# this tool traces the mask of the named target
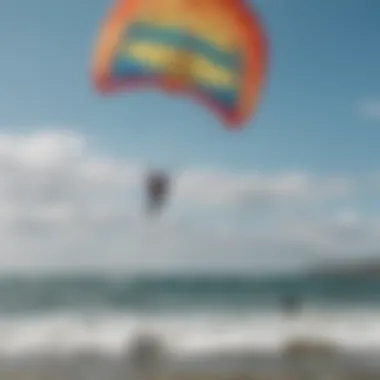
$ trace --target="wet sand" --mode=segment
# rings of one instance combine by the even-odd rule
[[[216,353],[184,356],[172,351],[156,338],[149,335],[140,335],[133,346],[118,355],[112,355],[91,351],[61,354],[45,354],[31,353],[23,357],[0,359],[0,380],[110,380],[267,380],[380,380],[380,353],[347,353],[330,344],[307,340],[292,340],[277,352],[254,352],[250,350],[233,350]]]
[[[242,353],[235,352],[222,354],[211,357],[202,357],[194,358],[190,361],[174,360],[169,368],[164,368],[153,375],[145,375],[141,373],[137,376],[133,376],[129,366],[120,358],[113,358],[103,355],[86,353],[63,357],[41,357],[37,355],[33,357],[12,359],[1,359],[0,364],[0,380],[120,380],[124,379],[137,380],[380,380],[380,372],[376,366],[372,368],[367,357],[347,357],[323,358],[319,357],[291,358],[281,355]],[[379,358],[372,358],[379,364]]]
[[[182,374],[163,376],[153,380],[377,380],[379,379],[378,375],[362,374],[348,374],[341,376],[332,376],[292,375],[263,375],[251,373],[238,373],[231,375],[217,375],[210,373],[204,373],[200,374],[192,374],[190,375]],[[83,374],[73,377],[70,375],[62,373],[59,374],[51,373],[12,372],[14,373],[2,376],[1,379],[8,380],[85,380],[95,378],[89,374]],[[117,380],[126,379],[133,379],[129,377],[118,377]],[[105,376],[104,380],[111,379]]]

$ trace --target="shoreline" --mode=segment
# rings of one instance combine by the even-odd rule
[[[380,376],[380,353],[373,353],[372,358],[365,354],[352,354],[336,353],[330,356],[308,354],[292,357],[283,353],[264,353],[232,350],[219,354],[194,356],[190,359],[185,359],[170,354],[170,363],[148,380],[299,380],[378,380]],[[82,380],[86,379],[97,380],[118,380],[133,379],[130,364],[123,356],[116,357],[88,351],[79,354],[65,355],[33,355],[10,359],[0,358],[0,379],[9,380]]]

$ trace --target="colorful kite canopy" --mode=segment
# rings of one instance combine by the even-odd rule
[[[155,86],[166,91],[194,96],[217,114],[225,124],[231,128],[238,128],[248,120],[255,110],[261,93],[266,72],[267,58],[266,42],[257,18],[244,0],[118,0],[108,16],[101,31],[96,48],[93,69],[93,80],[98,90],[105,94],[132,89],[138,86]]]

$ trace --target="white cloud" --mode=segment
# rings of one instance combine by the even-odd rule
[[[217,206],[242,204],[246,205],[250,203],[254,204],[271,201],[294,201],[298,202],[313,201],[345,196],[355,190],[355,183],[346,178],[331,178],[323,179],[313,178],[305,173],[298,172],[282,173],[271,175],[260,173],[251,173],[238,175],[212,171],[193,170],[186,172],[181,176],[178,188],[179,195],[183,200],[196,201],[206,205],[212,205]]]
[[[357,190],[356,182],[345,178],[315,178],[305,173],[285,173],[275,174],[253,173],[234,174],[213,170],[187,170],[178,177],[173,190],[173,203],[162,219],[148,221],[144,218],[141,194],[144,166],[137,162],[116,160],[111,157],[100,157],[91,151],[82,137],[71,133],[46,132],[23,136],[0,135],[0,271],[16,270],[65,269],[172,270],[177,268],[198,269],[256,269],[268,266],[292,266],[328,256],[352,256],[371,253],[380,248],[380,222],[363,219],[350,211],[337,216],[295,213],[297,204],[316,206],[328,200],[343,199]],[[291,204],[285,213],[275,213],[267,207],[273,204]],[[249,217],[240,213],[250,206]],[[264,204],[268,212],[259,213],[260,207]]]
[[[360,106],[360,113],[367,119],[375,121],[380,121],[380,100],[369,100],[371,101],[366,101],[361,103]]]

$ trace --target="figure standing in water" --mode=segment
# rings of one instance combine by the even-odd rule
[[[294,316],[300,313],[301,311],[301,300],[295,296],[291,296],[287,295],[289,296],[284,296],[281,300],[281,308],[284,314],[292,316]]]

